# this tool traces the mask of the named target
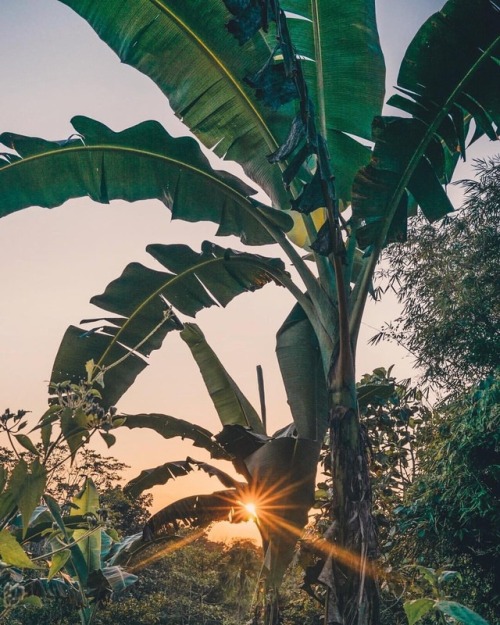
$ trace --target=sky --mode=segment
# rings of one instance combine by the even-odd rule
[[[51,210],[31,208],[0,220],[0,283],[3,301],[0,310],[0,408],[32,410],[32,425],[46,408],[47,384],[56,352],[66,327],[96,313],[88,300],[120,274],[127,263],[136,261],[155,266],[144,250],[149,243],[186,243],[197,249],[202,240],[214,238],[215,225],[170,222],[170,213],[158,200],[128,204],[118,200],[104,207],[82,198]],[[122,63],[81,18],[56,0],[0,0],[0,40],[3,46],[0,61],[0,130],[61,140],[72,134],[70,119],[75,115],[87,115],[119,130],[148,119],[158,120],[173,135],[187,134],[187,129],[175,118],[159,89],[146,77]],[[291,422],[274,352],[276,331],[294,304],[287,291],[271,285],[258,292],[237,297],[227,308],[200,312],[197,321],[222,361],[255,406],[259,406],[255,367],[260,363],[264,371],[269,431]],[[169,335],[161,351],[152,353],[149,366],[117,406],[123,413],[158,412],[193,421],[216,432],[219,428],[218,419],[188,349],[176,335]],[[437,0],[378,0],[377,9],[380,35],[386,59],[389,87],[396,82],[397,69],[405,49],[421,23],[443,4]],[[117,444],[108,452],[132,467],[127,474],[130,479],[142,470],[190,455],[205,461],[209,458],[185,441],[166,441],[152,432],[119,430]],[[412,372],[411,356],[390,343],[372,347],[365,345],[378,327],[398,314],[393,296],[368,307],[359,343],[358,374],[395,363],[395,377],[408,377]],[[154,490],[156,508],[178,497],[219,488],[213,479],[195,474]],[[492,146],[482,142],[471,156],[493,153]],[[217,239],[220,245],[241,247],[235,238]],[[278,253],[273,247],[253,249],[270,257]],[[458,172],[458,179],[472,175],[466,166]],[[101,453],[108,453],[103,443],[92,443]],[[452,189],[452,197],[460,203],[459,189]],[[230,165],[231,172],[242,171]]]

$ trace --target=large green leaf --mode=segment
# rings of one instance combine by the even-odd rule
[[[293,13],[288,21],[292,40],[299,54],[314,61],[303,64],[310,90],[315,100],[318,115],[325,117],[325,124],[328,131],[335,130],[349,133],[366,139],[370,139],[372,118],[381,112],[385,91],[385,67],[376,24],[375,4],[374,0],[352,0],[348,3],[341,0],[282,0],[282,9]],[[308,19],[295,19],[295,15]]]
[[[214,171],[194,139],[188,137],[172,138],[158,122],[148,121],[117,133],[98,122],[82,116],[72,119],[75,130],[81,137],[59,143],[8,133],[0,134],[0,142],[17,151],[21,158],[9,157],[0,160],[0,193],[2,197],[0,216],[34,205],[50,208],[61,204],[69,198],[89,196],[97,202],[106,203],[114,199],[132,201],[155,198],[160,200],[172,211],[173,217],[190,221],[212,221],[219,224],[219,235],[234,234],[250,246],[275,242],[259,220],[288,231],[293,222],[286,214],[249,201],[248,197],[256,192],[228,172]]]
[[[226,30],[225,24],[230,16],[222,1],[191,0],[187,2],[172,0],[61,0],[89,22],[99,36],[113,49],[123,62],[134,67],[151,78],[167,96],[174,111],[201,141],[221,156],[241,163],[247,174],[261,186],[273,199],[275,205],[284,207],[288,204],[279,169],[267,162],[266,155],[276,149],[286,136],[293,113],[290,109],[273,112],[256,100],[251,89],[242,80],[247,74],[258,70],[271,54],[267,43],[261,36],[241,47]]]
[[[429,598],[423,598],[419,599],[404,602],[404,608],[408,621],[408,625],[413,625],[417,622],[422,618],[434,608],[434,600]]]
[[[200,328],[195,324],[185,324],[180,336],[188,346],[199,367],[205,383],[223,426],[236,424],[249,428],[258,433],[265,433],[261,419],[256,411],[224,368],[222,364],[212,349],[208,344]]]
[[[458,103],[472,115],[480,126],[483,118],[490,124],[500,125],[500,86],[498,62],[500,51],[500,16],[498,4],[495,0],[449,0],[440,11],[431,16],[422,26],[407,49],[398,77],[398,86],[409,91],[409,97],[422,96],[417,101],[422,106],[428,106],[432,102],[439,107],[443,105],[459,84],[463,83]],[[481,59],[481,64],[469,79],[464,80],[473,65]],[[491,139],[497,138],[493,131]]]
[[[117,419],[122,427],[127,427],[131,429],[138,428],[144,428],[155,431],[166,439],[177,437],[186,438],[192,440],[195,447],[203,448],[210,452],[211,456],[218,459],[230,459],[224,450],[215,440],[211,432],[204,428],[181,419],[166,415],[152,413],[154,414],[120,415]]]
[[[292,310],[281,327],[277,334],[276,352],[291,411],[299,437],[312,440],[322,441],[328,425],[328,399],[326,381],[320,349],[316,335],[309,320],[298,303]]]
[[[219,304],[225,306],[237,295],[260,288],[272,280],[280,282],[288,279],[282,261],[230,250],[205,242],[200,254],[183,245],[149,245],[147,251],[169,271],[157,271],[136,263],[128,265],[120,278],[110,283],[103,294],[92,298],[91,302],[110,312],[121,316],[114,318],[104,318],[105,324],[96,331],[87,332],[72,325],[66,332],[55,360],[51,382],[56,383],[68,380],[81,381],[85,372],[85,363],[92,359],[99,372],[104,372],[103,405],[114,405],[146,365],[144,357],[160,347],[168,331],[182,327],[176,316],[171,314],[170,306],[191,317],[204,308]]]
[[[6,489],[0,496],[0,518],[5,524],[16,510],[16,507],[20,512],[22,524],[22,534],[24,539],[28,531],[30,519],[34,510],[39,504],[45,488],[47,477],[47,472],[44,466],[36,459],[28,465],[23,459],[19,459],[14,468],[10,476]]]
[[[417,34],[407,50],[397,81],[403,94],[392,98],[390,103],[413,115],[413,119],[391,118],[375,118],[373,130],[375,145],[371,163],[360,171],[355,180],[353,192],[353,217],[362,225],[358,230],[358,241],[363,248],[375,243],[378,247],[395,240],[404,239],[406,234],[406,189],[412,194],[429,220],[438,219],[453,209],[442,186],[451,178],[459,151],[465,158],[465,136],[470,117],[476,122],[475,138],[486,132],[491,139],[497,138],[500,115],[500,69],[498,61],[500,46],[500,14],[495,3],[488,0],[449,0],[441,11],[430,17]]]
[[[224,26],[230,17],[222,1],[193,0],[181,3],[174,0],[114,0],[104,3],[93,0],[61,0],[85,18],[107,44],[126,62],[151,77],[167,96],[174,111],[208,147],[214,147],[217,154],[241,163],[248,175],[262,186],[277,206],[285,207],[287,203],[278,168],[268,164],[265,157],[285,140],[294,114],[294,105],[287,104],[277,111],[265,106],[243,79],[256,73],[268,60],[276,41],[273,25],[267,38],[261,31],[241,47]],[[368,138],[371,119],[380,112],[384,93],[384,64],[377,33],[373,0],[357,0],[347,3],[340,0],[285,0],[282,8],[307,19],[289,19],[289,28],[298,53],[309,59],[303,63],[311,97],[316,106],[322,129],[327,133],[341,197],[349,197],[350,181],[358,167],[365,163],[369,155],[344,132]]]

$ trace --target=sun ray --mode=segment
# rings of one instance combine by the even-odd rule
[[[153,563],[171,553],[182,548],[201,537],[205,532],[205,527],[192,532],[188,535],[177,540],[171,540],[163,547],[154,553],[146,557],[141,558],[140,560],[127,569],[131,572],[135,572]]]

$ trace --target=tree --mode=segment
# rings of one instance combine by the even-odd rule
[[[441,406],[428,428],[424,444],[420,448],[420,469],[397,512],[396,519],[402,538],[395,546],[390,557],[394,562],[411,561],[435,567],[450,564],[461,573],[461,600],[494,622],[500,608],[498,593],[498,553],[499,537],[498,498],[500,482],[498,469],[499,453],[499,383],[498,374],[485,379],[469,391]]]
[[[386,275],[389,279],[389,285],[397,290],[399,299],[403,304],[403,314],[375,337],[375,343],[384,338],[395,340],[405,345],[416,357],[416,365],[423,368],[423,379],[455,391],[476,383],[492,374],[498,363],[497,355],[500,350],[500,294],[496,275],[500,260],[499,212],[500,202],[500,160],[498,156],[489,161],[476,161],[477,179],[462,182],[466,192],[465,203],[458,213],[434,225],[426,224],[420,220],[413,229],[406,244],[390,247],[386,254],[390,262]]]
[[[205,145],[240,163],[248,175],[269,194],[273,209],[249,199],[252,190],[230,175],[212,170],[191,139],[171,139],[159,125],[147,122],[117,134],[95,121],[79,117],[72,120],[78,136],[60,144],[4,133],[0,139],[17,153],[5,156],[0,178],[4,214],[35,204],[49,207],[85,193],[102,203],[118,197],[130,200],[157,197],[167,204],[175,216],[189,221],[212,220],[219,224],[219,234],[236,234],[247,244],[277,243],[299,274],[302,286],[295,285],[279,262],[206,244],[200,255],[182,246],[150,246],[149,251],[170,273],[155,272],[133,264],[95,301],[107,311],[103,328],[81,344],[82,329],[69,329],[54,368],[53,381],[81,378],[84,362],[92,362],[91,380],[106,379],[103,404],[115,403],[145,365],[143,357],[159,347],[167,332],[179,326],[169,307],[189,315],[273,280],[289,289],[298,302],[278,334],[278,355],[298,437],[286,452],[295,480],[305,470],[307,488],[292,489],[298,508],[284,541],[272,539],[271,587],[278,584],[288,552],[307,516],[314,486],[311,478],[325,431],[330,429],[334,495],[327,623],[372,623],[377,621],[377,584],[367,573],[367,562],[376,552],[366,451],[360,428],[355,385],[355,355],[358,332],[375,267],[385,245],[405,238],[407,213],[418,203],[427,219],[435,220],[453,209],[441,185],[449,181],[460,153],[465,156],[465,139],[471,118],[475,125],[474,140],[485,134],[496,140],[498,66],[495,60],[499,29],[497,6],[488,0],[451,0],[424,24],[405,54],[397,83],[402,92],[388,101],[411,117],[380,117],[384,87],[383,57],[379,45],[373,1],[306,3],[297,0],[261,2],[148,2],[141,0],[102,3],[95,0],[63,0],[85,18],[123,60],[151,77],[168,97],[172,107]],[[281,445],[276,440],[245,465],[264,490],[277,490],[269,450]],[[301,241],[311,248],[317,277],[289,241]],[[352,137],[376,140],[372,152]],[[340,210],[351,203],[352,215],[347,223]],[[338,556],[347,551],[353,554],[349,565]],[[298,212],[295,227],[287,210]],[[120,315],[109,321],[108,312]]]

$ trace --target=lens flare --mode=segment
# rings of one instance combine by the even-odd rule
[[[256,504],[252,502],[249,502],[244,504],[244,508],[245,508],[250,517],[255,518],[257,517],[257,509]]]

